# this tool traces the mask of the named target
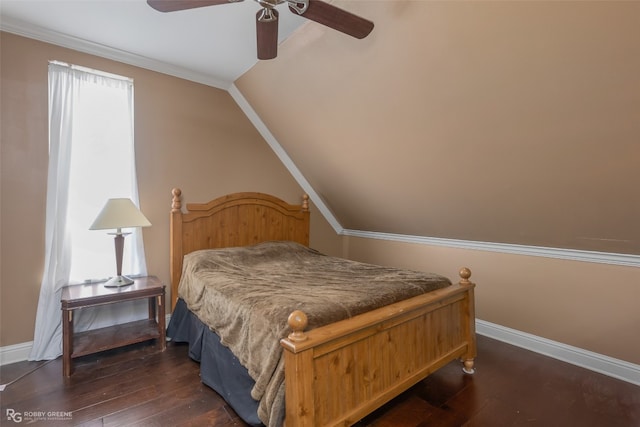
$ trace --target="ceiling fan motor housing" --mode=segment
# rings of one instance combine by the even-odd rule
[[[356,38],[361,39],[365,37],[373,30],[374,24],[370,21],[339,8],[321,0],[255,0],[262,8],[256,15],[257,59],[272,59],[277,56],[278,34],[278,11],[274,8],[280,4],[287,3],[289,10],[294,13],[338,31]],[[244,0],[147,0],[148,5],[161,12],[169,12],[239,2]]]

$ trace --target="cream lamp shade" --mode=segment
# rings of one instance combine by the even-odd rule
[[[129,198],[114,198],[108,200],[92,224],[89,230],[115,229],[150,226],[151,224],[148,220]]]
[[[121,228],[145,227],[152,225],[149,221],[129,198],[114,198],[108,200],[90,227],[91,230],[116,229],[115,236],[116,267],[117,275],[108,280],[104,286],[109,287],[119,287],[133,284],[134,280],[122,275],[122,262],[124,246],[124,236],[129,233],[122,233]]]

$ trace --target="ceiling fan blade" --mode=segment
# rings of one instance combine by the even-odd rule
[[[153,8],[161,12],[169,12],[216,5],[239,2],[244,0],[147,0],[147,3]]]
[[[359,39],[365,38],[373,29],[375,23],[320,0],[308,0],[308,6],[305,10],[301,12],[302,8],[296,8],[291,4],[297,4],[299,7],[304,5],[303,1],[298,2],[291,0],[289,6],[291,11],[304,17]]]
[[[273,59],[277,56],[278,40],[278,11],[274,9],[265,7],[256,14],[257,53],[258,59],[263,60]]]

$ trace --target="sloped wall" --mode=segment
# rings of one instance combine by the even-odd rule
[[[236,85],[345,229],[640,255],[640,167],[640,2],[540,2],[370,1],[338,1],[333,3],[376,22],[373,33],[365,40],[356,40],[309,22],[280,46],[278,60],[260,62],[236,81]],[[626,267],[345,236],[344,255],[357,260],[435,271],[454,277],[462,265],[472,268],[477,285],[477,312],[479,319],[639,364],[640,342],[635,338],[640,320],[635,302],[640,297],[640,268]]]
[[[633,254],[640,254],[640,193],[636,188],[640,178],[640,119],[640,2],[604,2],[374,1],[336,1],[333,3],[376,22],[370,37],[359,41],[310,21],[281,45],[277,60],[259,62],[235,83],[317,192],[322,195],[344,228],[413,235]]]

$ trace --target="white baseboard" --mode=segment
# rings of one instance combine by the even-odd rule
[[[640,365],[638,365],[554,341],[492,323],[478,319],[476,319],[476,330],[478,334],[491,338],[535,352],[621,380],[640,386]],[[30,353],[33,341],[9,346],[0,347],[0,366],[27,360]],[[168,325],[171,315],[169,314],[166,319]]]
[[[476,333],[491,338],[538,353],[618,379],[640,386],[640,365],[635,364],[547,339],[492,323],[476,319]]]
[[[8,346],[0,347],[0,366],[8,365],[9,364],[27,360],[31,350],[34,341],[27,342]]]

